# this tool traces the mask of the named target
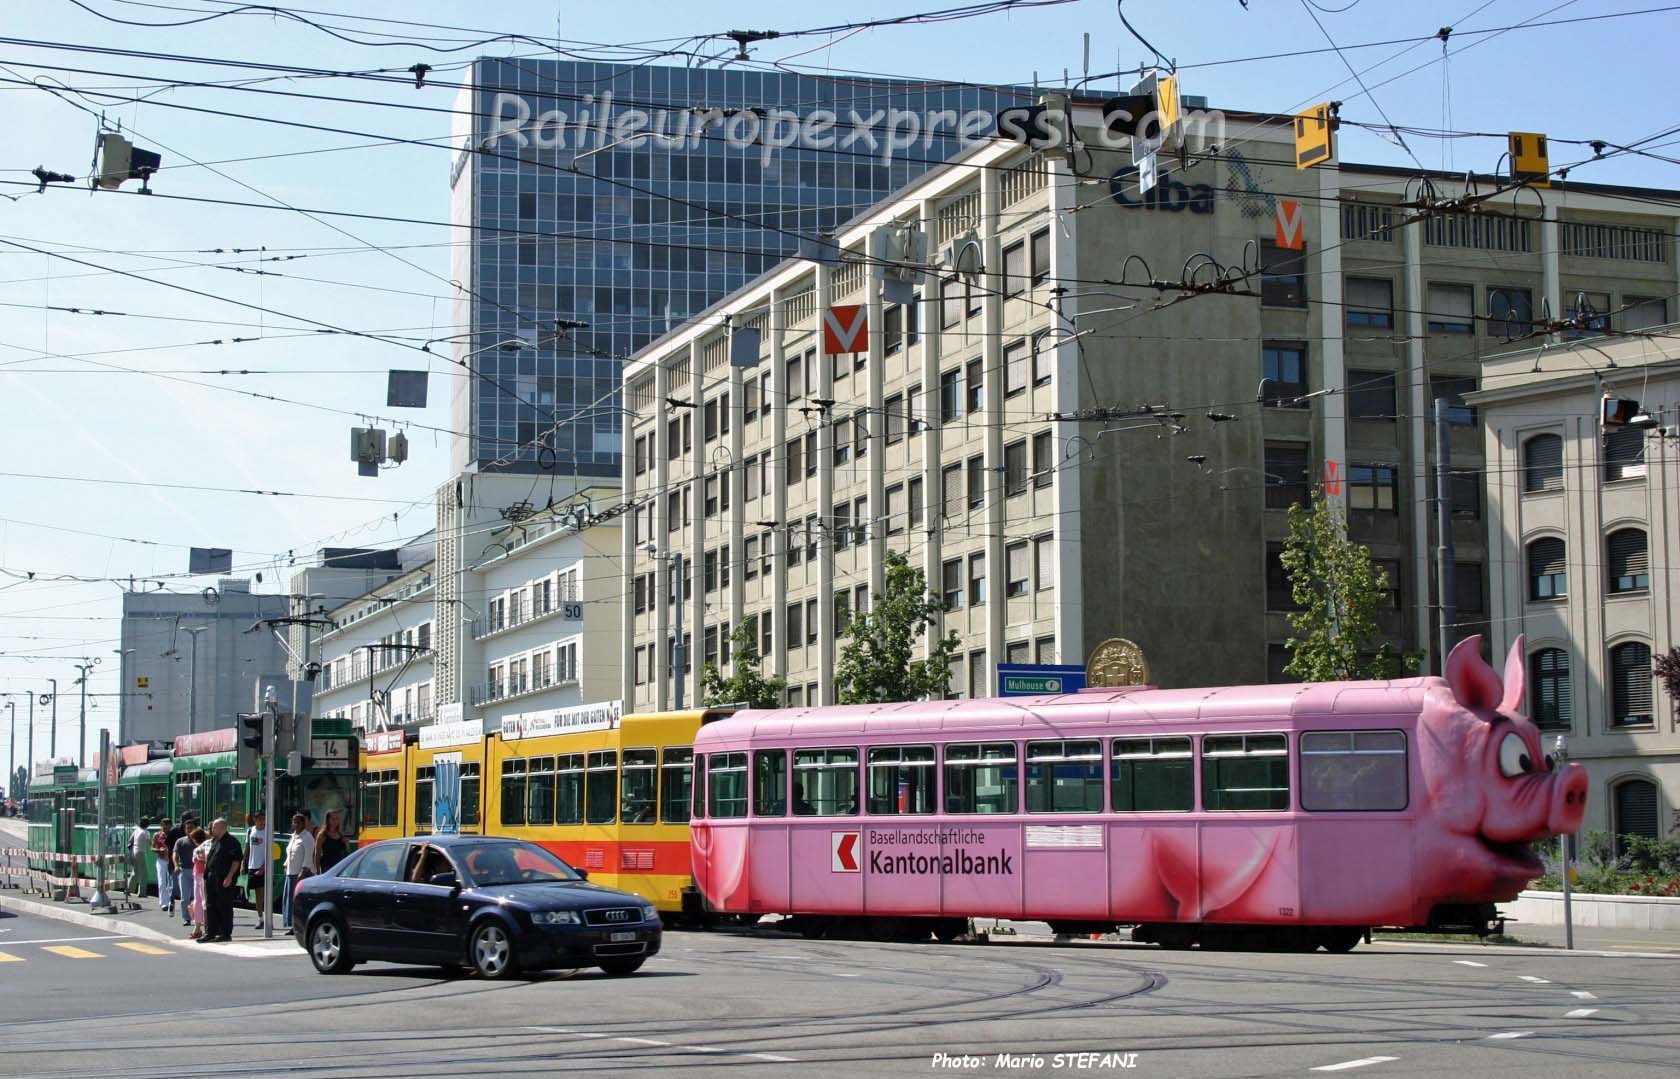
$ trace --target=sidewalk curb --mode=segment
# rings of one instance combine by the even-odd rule
[[[98,915],[84,909],[71,909],[55,904],[0,895],[0,909],[54,919],[83,927],[105,930],[139,938],[179,945],[185,938],[170,935],[136,922],[124,920],[114,915]]]

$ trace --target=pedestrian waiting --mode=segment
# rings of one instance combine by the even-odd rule
[[[159,910],[172,913],[174,900],[174,877],[170,849],[173,842],[180,834],[172,825],[169,817],[159,819],[158,825],[150,837],[150,845],[158,886]]]
[[[309,820],[303,813],[296,813],[291,820],[292,835],[287,847],[285,859],[285,884],[282,898],[283,924],[286,929],[292,929],[292,898],[298,881],[312,874],[315,861],[315,838],[309,829]]]
[[[206,914],[204,879],[204,867],[209,848],[209,834],[203,829],[195,826],[183,839],[177,847],[177,861],[184,890],[183,924],[192,926],[191,939],[198,940],[203,938]]]
[[[129,837],[129,855],[130,871],[125,882],[125,889],[131,897],[144,894],[146,876],[145,871],[145,860],[151,850],[150,817],[141,816]]]
[[[259,809],[251,818],[246,834],[245,851],[247,882],[251,903],[258,913],[256,928],[264,927],[263,893],[264,881],[271,860],[265,811]]]
[[[203,872],[205,912],[204,935],[198,938],[200,942],[226,942],[231,940],[234,904],[237,893],[237,881],[244,853],[238,840],[231,836],[226,818],[219,817],[212,821]]]

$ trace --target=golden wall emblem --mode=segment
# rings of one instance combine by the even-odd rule
[[[1101,643],[1093,650],[1088,659],[1086,683],[1088,687],[1102,687],[1106,688],[1145,685],[1150,684],[1150,670],[1142,649],[1132,641],[1120,638],[1111,638]]]

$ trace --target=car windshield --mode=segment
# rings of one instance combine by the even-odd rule
[[[534,844],[500,842],[451,846],[450,852],[474,884],[481,887],[505,884],[573,881],[582,879],[571,867],[545,849]]]

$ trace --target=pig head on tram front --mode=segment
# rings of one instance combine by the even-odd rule
[[[1412,848],[1387,852],[1401,870],[1387,880],[1365,879],[1345,895],[1303,894],[1294,822],[1267,822],[1248,829],[1205,829],[1191,824],[1154,826],[1135,836],[1129,872],[1115,882],[1114,910],[1139,921],[1276,922],[1286,909],[1350,924],[1414,910],[1421,919],[1431,904],[1509,901],[1544,869],[1529,844],[1579,830],[1585,810],[1587,776],[1579,764],[1559,767],[1543,746],[1538,728],[1522,713],[1525,690],[1523,637],[1512,647],[1503,681],[1479,655],[1480,637],[1470,637],[1453,649],[1443,678],[1425,680],[1424,701],[1411,744],[1424,790],[1411,792]]]

